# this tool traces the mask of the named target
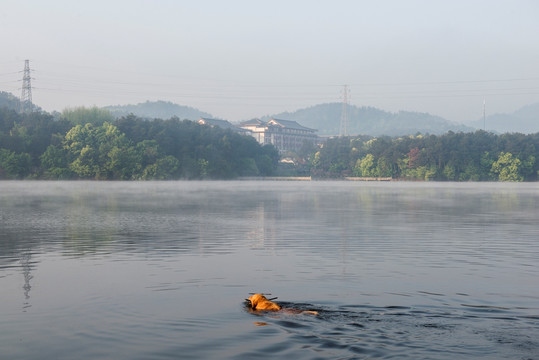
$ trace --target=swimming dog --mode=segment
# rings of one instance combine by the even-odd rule
[[[280,311],[284,311],[288,313],[299,314],[303,313],[315,315],[319,313],[315,311],[304,311],[295,309],[291,309],[287,308],[283,309],[280,305],[270,300],[277,299],[275,298],[267,299],[263,294],[257,293],[250,296],[247,300],[246,298],[247,305],[251,310],[256,311],[274,311],[272,312]]]
[[[251,296],[246,300],[248,305],[252,310],[271,311],[278,311],[282,309],[282,307],[276,303],[270,300],[276,299],[275,297],[269,300],[262,294],[256,293]]]

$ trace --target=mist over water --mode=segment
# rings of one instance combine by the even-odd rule
[[[0,182],[0,347],[6,359],[139,359],[214,358],[247,359],[255,357],[312,359],[316,358],[505,359],[534,359],[539,357],[539,225],[539,185],[532,183],[404,183],[226,181],[222,182]],[[284,307],[318,310],[320,315],[254,314],[244,309],[243,300],[253,292],[271,293]]]

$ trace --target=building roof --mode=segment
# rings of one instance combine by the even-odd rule
[[[264,121],[257,118],[245,121],[239,124],[240,127],[258,127],[277,126],[283,128],[299,130],[306,131],[315,132],[316,130],[301,125],[295,121],[278,119],[273,118],[268,121]]]
[[[240,127],[243,126],[262,126],[266,124],[266,122],[256,118],[253,119],[241,122],[239,125]]]
[[[295,121],[278,119],[273,118],[268,121],[268,124],[273,125],[279,126],[285,128],[300,130],[311,131],[317,131],[314,129],[308,128],[301,125]]]
[[[243,132],[246,130],[241,128],[240,128],[229,122],[229,121],[225,120],[206,118],[200,118],[198,121],[199,124],[203,124],[208,125],[212,127],[217,127],[225,129],[230,129],[237,132]]]
[[[216,126],[224,128],[229,128],[235,126],[226,120],[215,119],[207,118],[203,118],[201,117],[198,122],[198,123],[212,126]]]

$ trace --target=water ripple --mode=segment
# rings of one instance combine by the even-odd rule
[[[512,358],[517,354],[526,357],[539,352],[539,342],[529,335],[539,327],[537,321],[530,328],[522,321],[530,318],[517,309],[468,304],[461,307],[449,307],[443,310],[426,308],[419,310],[409,307],[397,306],[374,307],[355,305],[343,305],[336,308],[329,307],[317,308],[318,316],[295,316],[268,314],[263,316],[265,326],[276,327],[281,331],[265,332],[257,334],[265,338],[271,337],[272,346],[263,346],[249,354],[258,357],[265,357],[269,355],[292,356],[302,359],[318,358],[329,358],[354,359],[358,354],[368,358],[409,358],[450,359],[456,357],[478,358],[487,357],[493,359]],[[312,305],[286,303],[287,306],[313,309]],[[276,343],[274,338],[282,338],[282,334],[289,334],[288,340],[281,340]],[[462,323],[462,317],[475,319],[473,323]],[[311,351],[305,353],[295,353],[298,347]],[[521,325],[515,327],[514,322],[520,321]],[[482,316],[477,315],[478,310]],[[253,329],[255,337],[257,332]]]

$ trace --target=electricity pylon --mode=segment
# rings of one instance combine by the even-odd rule
[[[339,135],[342,136],[347,136],[348,114],[347,115],[348,108],[348,104],[349,92],[348,85],[344,85],[343,95],[342,110],[341,115],[340,128]]]
[[[32,107],[32,93],[30,69],[29,60],[25,60],[25,65],[23,73],[23,77],[22,90],[20,100],[20,113],[31,111]]]

